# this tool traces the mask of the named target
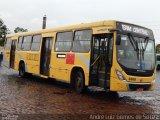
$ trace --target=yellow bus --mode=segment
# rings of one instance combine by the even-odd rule
[[[150,91],[154,90],[155,82],[155,41],[153,33],[150,29],[136,25],[118,21],[112,20],[107,20],[109,21],[104,21],[89,23],[57,28],[41,30],[32,32],[28,32],[12,34],[7,35],[7,36],[4,48],[4,65],[8,67],[19,71],[19,76],[24,77],[29,73],[38,75],[45,78],[52,78],[66,82],[72,85],[75,90],[80,93],[84,91],[88,86],[96,86],[102,88],[107,91]]]

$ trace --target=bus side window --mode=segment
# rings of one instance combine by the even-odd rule
[[[69,52],[71,49],[73,39],[73,35],[72,31],[68,32],[63,32],[57,33],[56,42],[55,47],[55,51],[60,52]]]
[[[23,36],[19,37],[18,41],[18,45],[17,49],[20,50],[21,50],[22,45],[23,41],[23,37],[21,37]]]
[[[31,51],[39,51],[40,47],[41,39],[41,35],[34,35],[32,40],[31,47]]]
[[[5,50],[10,50],[11,48],[11,40],[12,39],[8,38],[6,40]]]
[[[92,30],[77,30],[79,31],[75,31],[73,45],[73,52],[89,52],[90,48],[90,46],[92,35]]]
[[[31,44],[32,36],[28,35],[30,36],[25,36],[23,40],[22,47],[21,49],[25,51],[26,51],[30,50]]]
[[[108,61],[109,59],[109,64],[112,65],[113,53],[113,35],[110,35],[108,39],[109,39],[109,58]]]

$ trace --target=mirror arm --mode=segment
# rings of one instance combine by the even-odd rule
[[[108,31],[111,32],[121,32],[121,30],[116,28],[108,28]]]

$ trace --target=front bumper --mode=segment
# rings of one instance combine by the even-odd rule
[[[110,85],[110,91],[118,91],[116,92],[120,91],[118,92],[125,91],[153,91],[155,87],[155,82],[146,82],[148,83],[142,82],[144,83],[136,82],[130,82],[123,80],[116,79],[112,79]]]
[[[152,83],[136,83],[126,82],[126,85],[128,89],[128,91],[139,91],[137,90],[149,91],[152,85]]]

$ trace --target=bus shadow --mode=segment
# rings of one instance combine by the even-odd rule
[[[64,83],[66,82],[55,80],[57,79],[53,79],[49,78],[51,79],[42,78],[38,76],[34,75],[28,75],[27,77],[23,78],[19,77],[16,73],[16,76],[15,74],[13,75],[8,75],[9,78],[12,79],[16,77],[16,82],[20,85],[25,85],[25,83],[35,84],[44,85],[45,88],[47,86],[45,85],[50,86],[56,87],[62,89],[63,89],[69,92],[76,93],[77,95],[79,94],[75,92],[69,83]],[[110,99],[115,101],[118,100],[119,96],[117,92],[107,92],[103,90],[98,90],[94,88],[94,90],[91,86],[91,88],[89,88],[81,95],[85,96],[86,96],[86,95],[97,99],[101,99],[101,96],[103,96],[103,100],[105,97],[105,99],[112,98]]]
[[[55,87],[60,89],[64,89],[66,92],[67,93],[72,93],[77,95],[81,95],[83,97],[90,97],[94,99],[105,100],[114,102],[118,102],[119,100],[119,96],[118,92],[107,92],[103,90],[99,90],[95,88],[93,89],[92,87],[87,89],[83,94],[79,94],[75,92],[69,83],[64,83],[66,82],[59,81],[55,79],[49,79],[43,78],[33,75],[32,76],[28,76],[25,78],[19,78],[24,80],[17,81],[24,83],[22,82],[29,82],[34,83],[38,84],[36,83],[43,85],[41,84],[46,85],[47,85]]]
[[[32,84],[36,84],[43,85],[45,87],[49,87],[53,88],[54,86],[57,90],[52,92],[55,94],[60,94],[58,93],[67,94],[72,94],[78,97],[86,98],[87,97],[91,98],[95,100],[100,100],[106,102],[108,102],[116,104],[122,103],[129,104],[139,105],[146,104],[146,101],[142,100],[137,100],[136,101],[135,96],[130,96],[128,93],[128,96],[124,95],[122,96],[117,92],[108,92],[103,90],[99,90],[95,88],[93,89],[92,87],[87,89],[83,94],[79,94],[74,91],[71,87],[70,84],[55,80],[56,79],[49,79],[43,78],[33,75],[31,76],[27,76],[26,78],[22,78],[18,77],[19,78],[17,82],[19,82],[19,84],[25,84],[27,82],[28,84],[28,82]],[[15,75],[14,76],[15,78]]]
[[[67,83],[59,81],[58,80],[49,78],[50,79],[40,77],[35,75],[28,75],[28,76],[24,78],[19,78],[22,79],[26,82],[27,81],[34,83],[36,83],[45,85],[49,85],[61,88],[65,89],[69,89],[70,87],[71,86]]]

